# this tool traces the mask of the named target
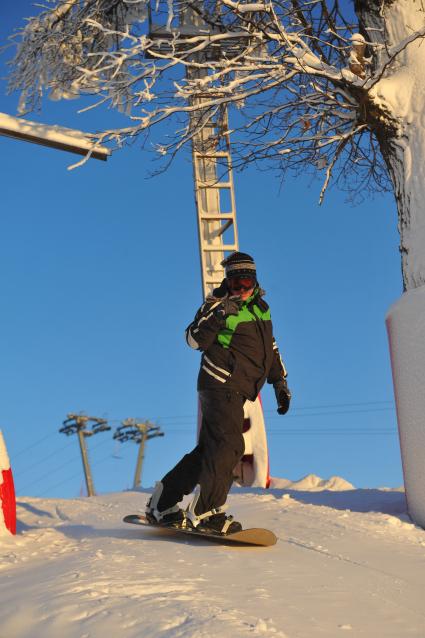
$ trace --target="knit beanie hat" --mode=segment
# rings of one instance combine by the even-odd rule
[[[239,276],[250,276],[256,279],[256,267],[253,258],[248,254],[240,252],[234,252],[220,263],[224,267],[226,278],[229,278]]]

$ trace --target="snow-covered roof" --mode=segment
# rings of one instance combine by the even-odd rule
[[[87,155],[91,150],[91,157],[105,161],[112,152],[107,147],[96,145],[90,135],[80,131],[59,126],[60,125],[48,125],[30,121],[3,113],[0,113],[0,135],[6,136],[75,153],[81,155]]]

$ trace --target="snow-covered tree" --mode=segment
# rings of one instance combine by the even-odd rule
[[[151,8],[146,0],[49,0],[44,10],[13,36],[17,45],[9,87],[21,91],[20,113],[35,109],[46,92],[54,99],[76,97],[84,94],[92,96],[91,106],[112,105],[125,113],[130,120],[125,128],[100,132],[96,139],[120,144],[155,131],[155,125],[166,120],[175,120],[175,134],[157,142],[157,150],[166,162],[210,122],[226,124],[225,112],[228,105],[236,107],[232,115],[232,150],[238,167],[253,162],[285,172],[304,173],[307,168],[324,176],[321,199],[331,179],[357,193],[393,188],[398,207],[404,289],[418,288],[425,283],[425,183],[423,176],[425,141],[425,11],[419,0],[356,0],[355,4],[341,7],[338,0],[262,0],[253,3],[243,0],[155,0]]]

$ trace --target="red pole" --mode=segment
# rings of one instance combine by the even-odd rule
[[[1,506],[0,515],[0,526],[2,526],[2,517],[6,528],[11,534],[16,534],[16,502],[13,478],[12,471],[3,436],[0,429],[0,502]]]

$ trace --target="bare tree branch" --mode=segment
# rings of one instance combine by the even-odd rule
[[[386,171],[375,135],[396,127],[389,113],[383,114],[369,92],[390,62],[373,65],[362,53],[367,45],[373,53],[375,44],[365,41],[347,16],[343,14],[337,0],[271,0],[256,2],[237,0],[160,0],[152,7],[144,0],[64,0],[30,20],[14,38],[17,48],[15,57],[11,64],[10,89],[21,91],[21,113],[37,108],[46,93],[54,99],[85,96],[94,100],[81,110],[107,105],[122,110],[128,117],[128,126],[98,132],[96,140],[122,146],[127,140],[144,139],[164,121],[174,120],[178,129],[170,140],[154,139],[158,155],[166,165],[204,127],[216,121],[223,109],[232,107],[232,145],[237,169],[253,162],[265,162],[283,174],[290,170],[295,174],[307,170],[325,177],[320,202],[334,174],[339,183],[348,186],[355,179],[368,187],[387,188]]]

